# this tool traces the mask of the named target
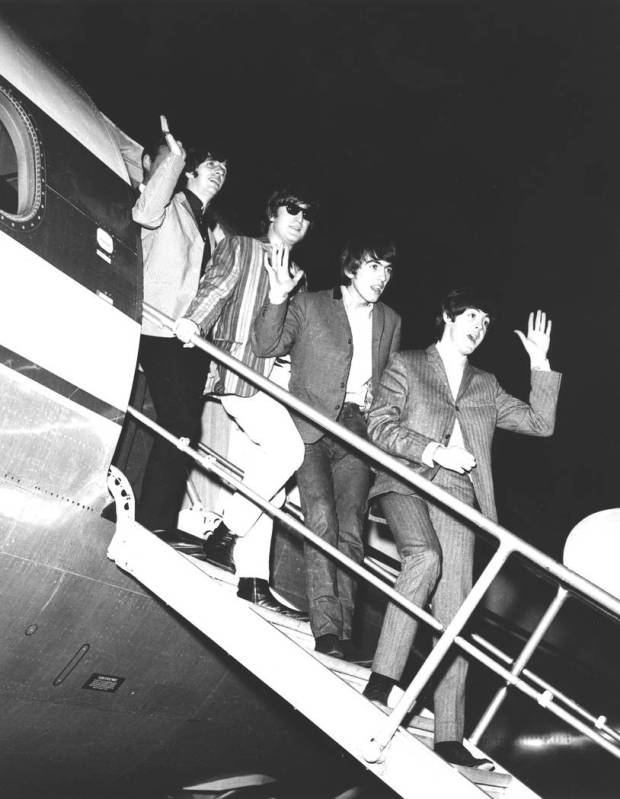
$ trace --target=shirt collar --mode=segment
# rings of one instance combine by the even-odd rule
[[[197,220],[202,216],[204,210],[204,206],[202,202],[199,197],[190,190],[186,188],[183,191]]]
[[[340,286],[343,302],[348,313],[355,313],[361,316],[366,314],[370,317],[372,314],[374,307],[374,303],[369,303],[366,305],[360,305],[355,303],[351,295],[350,286]]]

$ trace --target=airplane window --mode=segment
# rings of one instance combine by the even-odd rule
[[[18,210],[17,169],[17,159],[16,152],[5,125],[0,120],[0,209],[11,214],[16,214]]]
[[[0,86],[0,220],[9,223],[11,227],[25,229],[31,227],[41,216],[42,187],[41,174],[42,167],[38,140],[33,124],[22,106],[6,91]]]

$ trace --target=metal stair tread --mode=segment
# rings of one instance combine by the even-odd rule
[[[360,693],[367,681],[371,670],[347,661],[320,654],[314,650],[314,642],[308,623],[289,619],[277,613],[256,606],[241,600],[243,604],[291,640],[329,668],[333,673]],[[513,779],[511,775],[502,770],[492,772],[469,768],[452,766],[463,778],[473,783],[493,799],[499,799]],[[426,747],[432,749],[432,734],[434,723],[432,715],[414,715],[407,726],[401,728]],[[232,594],[237,584],[234,576],[224,573],[218,568],[184,555],[183,560],[189,560],[208,577],[226,594]],[[385,712],[390,711],[386,708],[376,705]],[[137,560],[138,565],[142,560],[141,556]]]

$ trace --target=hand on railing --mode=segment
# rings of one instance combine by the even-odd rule
[[[513,331],[517,334],[530,358],[531,366],[532,369],[550,369],[547,359],[547,355],[550,345],[550,337],[552,325],[552,320],[548,320],[544,311],[538,310],[534,318],[534,312],[529,313],[527,336],[522,332],[518,330]]]
[[[445,447],[439,444],[432,456],[435,462],[445,468],[461,474],[470,472],[476,465],[476,461],[474,455],[460,446],[451,446]]]
[[[189,318],[181,317],[174,324],[173,331],[176,337],[182,341],[185,348],[191,348],[195,346],[191,341],[192,336],[199,334],[199,326]]]

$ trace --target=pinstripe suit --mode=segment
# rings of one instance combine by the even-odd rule
[[[500,428],[535,436],[550,436],[554,429],[560,374],[549,371],[533,371],[529,404],[505,393],[495,377],[466,363],[457,396],[453,397],[443,363],[436,346],[394,354],[383,374],[369,416],[368,433],[373,442],[468,504],[476,502],[485,515],[496,520],[491,467],[491,447],[495,428]],[[475,536],[470,528],[445,511],[440,504],[390,474],[380,473],[372,491],[372,496],[378,496],[401,555],[402,566],[396,589],[422,608],[433,595],[433,613],[444,625],[450,621],[470,590]],[[447,670],[435,693],[435,741],[462,740],[464,725],[464,693],[467,663],[458,656]],[[387,610],[372,670],[398,680],[404,669],[418,625],[407,613],[391,605]],[[421,460],[427,445],[433,442],[447,443],[458,419],[465,446],[476,458],[476,466],[467,477],[436,466],[430,468]]]

